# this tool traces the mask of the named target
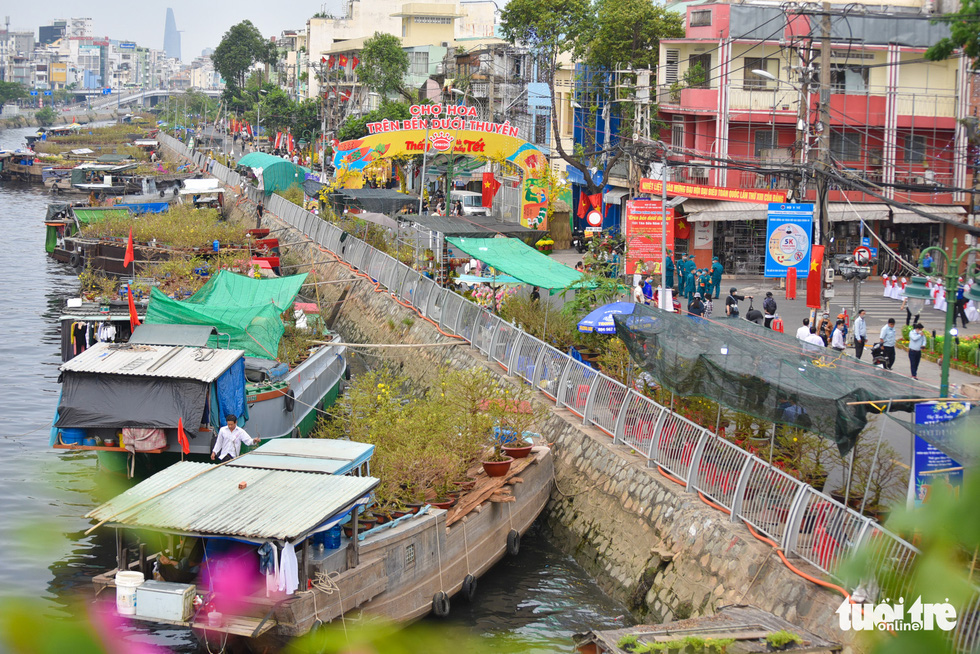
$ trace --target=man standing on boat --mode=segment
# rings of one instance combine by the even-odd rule
[[[220,427],[211,456],[212,461],[216,459],[223,463],[239,456],[242,442],[250,446],[260,443],[260,439],[253,439],[244,430],[237,426],[237,417],[233,414],[227,414],[226,419],[226,426]]]

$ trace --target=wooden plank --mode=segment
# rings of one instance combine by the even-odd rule
[[[511,480],[522,479],[517,475],[533,464],[537,464],[540,452],[532,452],[529,456],[521,459],[515,459],[506,476],[493,478],[486,475],[481,466],[475,466],[468,471],[468,475],[478,480],[474,488],[461,497],[459,503],[448,511],[446,526],[450,526],[461,519],[472,511],[478,511],[480,506],[506,485],[518,483]],[[515,497],[511,499],[501,501],[515,501]]]
[[[275,618],[271,617],[259,628],[262,618],[246,616],[224,616],[223,624],[219,627],[210,626],[206,619],[192,623],[191,628],[251,638],[253,634],[257,637],[269,631],[277,625]]]

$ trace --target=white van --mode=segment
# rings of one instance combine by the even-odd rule
[[[490,216],[490,209],[482,205],[482,194],[477,192],[456,190],[451,193],[451,202],[449,207],[447,207],[447,212],[452,214],[452,205],[459,199],[462,203],[463,211],[464,215],[479,215]]]

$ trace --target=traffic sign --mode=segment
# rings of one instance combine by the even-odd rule
[[[38,91],[34,90],[31,90],[30,93],[31,96],[36,96],[38,95]]]
[[[868,247],[863,245],[855,248],[853,255],[855,264],[860,265],[866,265],[871,262],[872,254],[871,249]]]
[[[588,213],[586,217],[586,221],[589,227],[601,227],[602,223],[602,215],[597,211],[593,210]]]

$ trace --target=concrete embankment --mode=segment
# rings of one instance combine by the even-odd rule
[[[720,605],[748,604],[770,611],[821,636],[846,645],[845,652],[855,651],[849,634],[840,632],[835,612],[843,597],[792,572],[782,563],[774,548],[753,537],[744,525],[731,522],[728,515],[707,505],[624,447],[613,445],[611,438],[539,395],[551,411],[540,432],[556,447],[556,485],[544,516],[552,538],[594,576],[600,589],[628,605],[638,619],[650,623],[713,613]],[[266,211],[261,223],[274,230],[282,243],[291,243],[289,259],[302,265],[291,273],[316,267],[318,280],[339,282],[319,286],[320,304],[333,308],[331,324],[348,342],[402,344],[459,343],[458,339],[443,334],[412,309],[402,305],[295,230]],[[458,344],[438,347],[379,349],[369,353],[401,368],[402,372],[423,385],[442,365],[463,369],[481,365],[504,377],[505,373],[471,346]],[[239,198],[230,211],[230,219],[256,225],[254,205]],[[817,578],[823,576],[801,561],[793,562]]]

